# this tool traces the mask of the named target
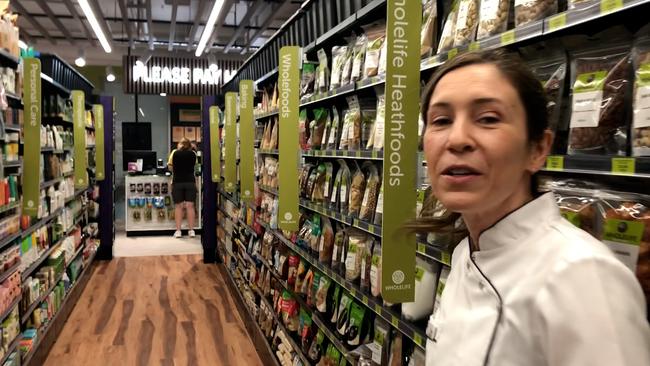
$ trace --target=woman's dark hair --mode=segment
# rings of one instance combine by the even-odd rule
[[[434,74],[423,90],[421,102],[421,115],[426,127],[427,116],[430,99],[439,82],[444,76],[453,71],[470,65],[494,65],[508,80],[517,92],[525,110],[528,142],[539,142],[543,137],[545,131],[548,127],[547,100],[543,86],[521,58],[516,54],[500,49],[466,53],[456,57],[442,65]],[[420,232],[443,232],[455,234],[465,234],[465,229],[463,225],[457,225],[460,215],[448,211],[440,216],[433,217],[436,210],[436,197],[430,196],[424,201],[421,217],[407,224],[406,228],[411,231]]]

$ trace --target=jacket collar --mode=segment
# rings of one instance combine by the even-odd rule
[[[534,232],[545,226],[548,222],[560,217],[560,213],[557,206],[554,194],[550,192],[536,198],[507,215],[485,231],[483,231],[479,237],[479,245],[480,249],[479,253],[514,245],[522,242]]]

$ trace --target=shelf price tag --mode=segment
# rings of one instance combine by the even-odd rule
[[[558,14],[549,18],[548,22],[549,26],[549,29],[552,31],[565,27],[567,22],[567,14],[568,13],[565,12]]]
[[[418,243],[417,246],[417,252],[419,252],[425,254],[426,254],[426,248],[424,244],[422,243]]]
[[[280,49],[278,62],[279,66],[278,76],[279,102],[280,107],[279,116],[279,138],[282,142],[279,146],[279,163],[282,168],[278,172],[280,190],[278,208],[278,223],[279,229],[291,231],[298,231],[299,207],[298,171],[300,150],[299,145],[299,103],[301,56],[301,48],[296,46],[285,46]]]
[[[445,251],[441,252],[441,261],[445,264],[451,266],[451,257],[449,252],[443,252]]]
[[[384,133],[383,188],[384,207],[391,207],[384,211],[382,231],[383,243],[381,251],[382,264],[382,296],[389,303],[414,302],[416,241],[415,235],[403,233],[401,226],[405,218],[412,217],[416,207],[416,198],[412,191],[416,184],[417,172],[413,167],[417,166],[418,148],[418,133],[417,124],[407,122],[417,120],[419,111],[420,59],[418,52],[403,52],[420,48],[420,34],[422,5],[421,1],[398,1],[388,0],[387,5],[386,55],[388,60],[385,78],[386,107],[385,112],[385,130],[391,133]]]
[[[362,303],[366,305],[368,304],[368,297],[364,295],[362,298]]]
[[[476,41],[475,42],[471,42],[468,47],[468,48],[470,52],[479,51],[480,49],[480,42]]]
[[[546,164],[546,168],[547,170],[556,171],[563,171],[564,169],[564,157],[562,156],[548,156],[547,159]]]
[[[221,162],[220,164],[221,157],[220,134],[220,112],[218,106],[211,106],[209,109],[210,137],[210,148],[211,156],[210,154],[211,165],[212,181],[216,183],[220,182],[221,170]]]
[[[105,170],[104,137],[104,108],[102,104],[93,105],[93,112],[95,119],[95,128],[96,150],[95,154],[96,174],[96,179],[99,181],[103,181],[105,178]]]
[[[229,193],[234,193],[236,189],[237,174],[236,173],[236,124],[237,102],[237,93],[233,92],[227,92],[225,98],[225,134],[224,138],[225,152],[224,160],[225,158],[225,191]]]
[[[381,305],[377,304],[375,304],[374,309],[377,314],[380,315],[382,314],[382,310]]]
[[[623,0],[601,0],[600,5],[600,10],[601,14],[608,13],[619,9],[623,7]]]
[[[514,29],[505,32],[501,34],[501,46],[509,45],[510,44],[515,42],[516,38],[515,34],[515,30]]]
[[[399,328],[399,320],[396,316],[392,316],[391,319],[391,323],[395,328]]]
[[[86,115],[85,110],[85,95],[83,91],[79,90],[73,90],[71,93],[73,108],[73,115],[74,155],[74,185],[76,189],[84,189],[88,187],[87,159],[86,142],[86,136],[85,119]]]
[[[252,202],[254,198],[254,183],[255,179],[254,162],[254,157],[255,123],[253,116],[253,108],[254,84],[253,80],[242,80],[239,84],[239,107],[240,113],[239,132],[240,142],[239,146],[240,150],[240,161],[239,172],[241,184],[240,190],[241,192],[241,199],[245,202]]]
[[[611,158],[611,171],[613,174],[626,175],[635,175],[635,158]]]
[[[38,212],[40,193],[40,178],[41,170],[40,166],[41,150],[40,140],[41,124],[41,110],[42,106],[41,101],[42,96],[41,91],[41,61],[36,58],[30,57],[24,59],[23,69],[24,73],[24,145],[23,168],[23,182],[22,186],[23,196],[22,202],[24,215],[36,217]]]
[[[456,48],[454,48],[448,51],[448,55],[447,60],[451,60],[452,59],[458,55],[458,49]]]
[[[414,333],[414,342],[419,346],[424,346],[422,338],[420,334],[416,333]]]

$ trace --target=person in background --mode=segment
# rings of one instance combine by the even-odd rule
[[[192,149],[192,145],[189,139],[183,138],[178,144],[177,148],[170,155],[170,159],[169,163],[173,175],[172,182],[172,195],[175,206],[175,216],[176,230],[173,237],[178,238],[182,237],[181,229],[183,216],[183,208],[187,213],[188,229],[189,227],[188,236],[193,237],[196,235],[193,229],[195,226],[195,213],[194,202],[196,201],[197,193],[194,171],[197,158],[195,153]]]
[[[452,227],[462,219],[469,235],[454,248],[450,273],[441,297],[439,310],[431,316],[427,330],[426,366],[462,365],[467,366],[544,366],[611,365],[650,366],[650,331],[643,292],[634,274],[603,244],[562,217],[553,194],[538,192],[534,175],[544,166],[554,135],[548,128],[546,97],[541,84],[518,56],[501,51],[485,51],[460,55],[447,62],[437,71],[425,89],[422,101],[422,116],[425,122],[423,144],[433,196],[449,210],[447,216],[419,218],[410,228],[429,233]]]

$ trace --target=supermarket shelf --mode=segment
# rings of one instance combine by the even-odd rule
[[[300,206],[309,210],[320,214],[367,232],[376,236],[381,236],[382,229],[380,225],[371,224],[353,217],[346,215],[344,215],[339,212],[334,210],[328,209],[319,204],[315,204],[311,202],[301,198],[300,202]]]
[[[276,76],[278,72],[278,67],[277,67],[272,70],[255,81],[256,86],[263,83],[268,79],[274,77],[272,76]]]
[[[54,80],[49,76],[41,72],[41,79],[45,81],[46,81],[46,83],[50,85],[56,89],[62,94],[67,97],[71,94],[71,91],[56,81]]]
[[[38,229],[44,226],[49,223],[52,219],[60,215],[63,209],[64,208],[59,208],[53,213],[49,216],[45,218],[42,219],[28,228],[22,231],[22,238],[26,237]]]
[[[217,190],[220,194],[230,201],[238,208],[240,207],[239,203],[231,194],[227,193],[222,189],[219,187]]]
[[[20,206],[20,202],[16,201],[9,204],[2,206],[0,206],[0,213],[3,213],[14,209],[19,207]]]
[[[358,285],[351,283],[330,268],[322,264],[302,248],[288,240],[280,233],[272,229],[267,225],[260,222],[263,227],[274,235],[288,247],[305,259],[314,267],[331,278],[350,293],[355,298],[362,303],[405,335],[414,341],[420,347],[424,349],[425,345],[426,335],[424,329],[420,329],[409,322],[401,319],[400,314],[390,309],[384,308],[381,299],[374,298],[369,294],[362,291]]]
[[[21,300],[21,296],[18,296],[8,308],[1,314],[0,315],[0,323],[2,323],[5,319],[14,309],[20,302]]]
[[[228,214],[225,210],[225,209],[220,206],[217,205],[217,209],[223,213],[226,218],[230,219],[230,214]]]
[[[258,153],[261,154],[273,155],[277,155],[279,154],[279,150],[277,149],[257,149]]]
[[[9,124],[4,126],[5,132],[21,132],[21,127],[18,125]]]
[[[598,175],[605,175],[622,176],[636,178],[650,178],[650,157],[614,157],[590,155],[555,155],[547,157],[547,162],[543,171],[557,173],[574,173]]]
[[[11,343],[9,347],[7,348],[7,352],[0,359],[0,365],[3,365],[7,359],[17,348],[19,344],[22,339],[22,335],[20,332],[16,337]],[[20,351],[18,355],[19,357],[20,355]]]
[[[300,108],[313,104],[322,102],[338,97],[342,96],[347,95],[355,91],[355,85],[352,83],[333,90],[330,90],[324,93],[316,94],[310,97],[301,99],[300,102]]]
[[[359,90],[372,87],[379,85],[383,85],[385,82],[385,74],[379,74],[381,75],[374,76],[361,80],[356,83],[356,89]]]
[[[266,186],[260,184],[259,186],[260,190],[261,190],[268,193],[278,196],[279,194],[278,190],[274,188]]]
[[[11,101],[18,103],[22,103],[22,101],[21,97],[16,94],[5,91],[5,94],[8,100]]]
[[[31,304],[25,312],[21,314],[21,324],[25,324],[29,319],[34,310],[43,302],[56,287],[57,285],[62,279],[65,272],[65,268],[57,277],[50,288],[46,290],[43,294]]]
[[[20,266],[20,261],[7,270],[0,274],[0,284],[3,282],[15,272]],[[4,318],[5,317],[0,317],[0,323]]]
[[[448,266],[451,266],[451,253],[442,249],[422,241],[417,242],[416,252],[421,255],[435,260],[439,262]]]
[[[279,115],[279,110],[277,109],[271,111],[258,114],[253,117],[257,120],[259,120]]]
[[[21,233],[19,230],[18,232],[8,236],[2,239],[0,239],[0,249],[2,249],[21,237]]]
[[[575,9],[571,9],[562,13],[557,14],[544,19],[544,34],[549,34],[569,28],[600,18],[609,14],[618,12],[630,9],[642,4],[647,3],[647,0],[624,0],[616,2],[597,1],[588,6]]]
[[[17,68],[20,61],[21,60],[17,57],[11,54],[3,48],[0,48],[0,64],[4,65],[8,65],[13,68]],[[4,360],[0,364],[1,365],[3,364]]]
[[[66,124],[72,126],[74,125],[73,121],[69,120],[64,117],[60,116],[44,116],[42,120],[43,124]]]
[[[39,258],[26,269],[22,272],[21,276],[21,280],[24,282],[36,269],[40,267],[40,266],[51,254],[51,253],[55,251],[62,242],[64,238],[62,238],[54,244],[49,247]]]
[[[21,167],[22,165],[22,160],[19,160],[15,161],[6,161],[2,163],[4,168],[10,168]]]
[[[305,150],[302,155],[306,157],[313,157],[336,158],[348,158],[353,159],[376,160],[383,160],[383,151],[364,151],[360,150],[358,151],[336,150]]]
[[[258,235],[252,227],[251,227],[241,220],[238,220],[238,223],[243,227],[251,234],[256,238],[258,237]]]
[[[62,177],[57,177],[59,178],[52,179],[52,180],[41,183],[40,188],[41,189],[45,189],[51,186],[58,184],[62,182],[64,178]]]

